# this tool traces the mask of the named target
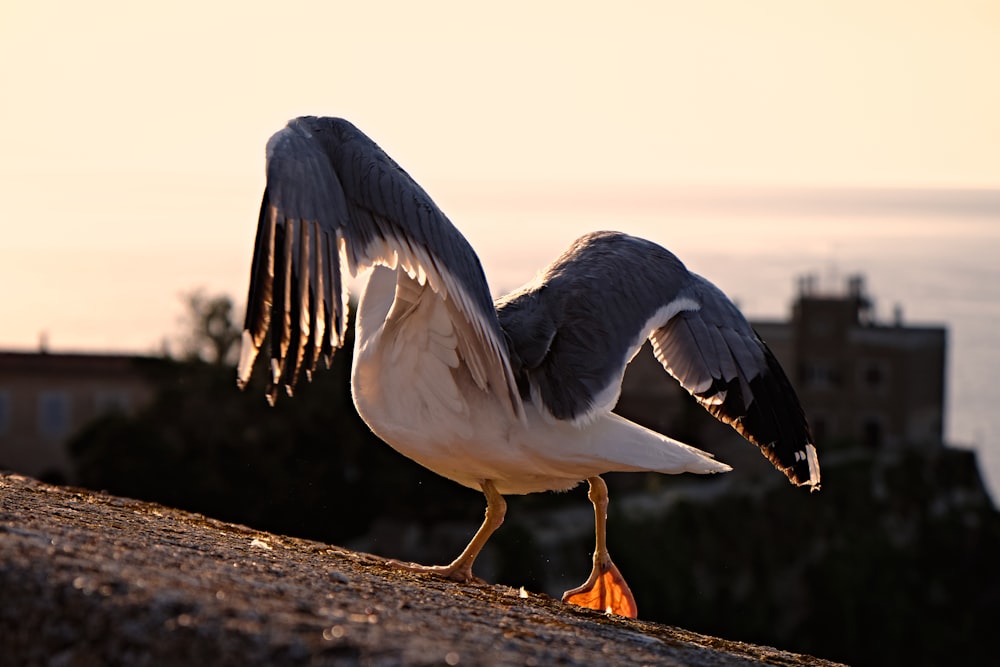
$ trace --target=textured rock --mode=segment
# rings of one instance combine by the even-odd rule
[[[718,639],[671,627],[619,618],[571,607],[543,595],[487,584],[462,585],[392,569],[381,559],[314,542],[273,535],[154,504],[39,483],[26,477],[0,473],[0,638],[6,665],[167,665],[179,663],[225,665],[283,664],[408,665],[440,664],[541,665],[828,665],[834,663],[769,648]]]

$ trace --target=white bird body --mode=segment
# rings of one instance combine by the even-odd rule
[[[498,492],[504,495],[566,490],[591,477],[608,472],[713,473],[731,470],[707,453],[643,427],[608,411],[581,423],[555,419],[529,401],[524,403],[524,418],[517,418],[494,393],[480,389],[456,353],[457,338],[443,303],[431,290],[416,308],[408,309],[403,321],[387,317],[395,299],[400,270],[378,265],[372,272],[359,303],[351,388],[358,412],[374,433],[402,454],[438,474],[477,491],[485,479],[492,480]]]
[[[328,362],[346,338],[348,278],[371,268],[361,297],[356,321],[352,391],[357,410],[373,432],[399,452],[440,475],[486,493],[487,519],[464,553],[449,566],[430,570],[462,581],[471,578],[472,562],[506,512],[502,495],[567,489],[587,478],[595,511],[597,543],[592,574],[586,585],[566,594],[567,601],[635,616],[635,602],[609,557],[603,537],[608,494],[599,474],[614,471],[715,473],[730,469],[710,455],[613,414],[626,367],[648,338],[661,365],[708,411],[747,438],[795,484],[819,488],[819,464],[802,409],[780,365],[732,302],[708,281],[688,271],[672,253],[651,242],[613,231],[583,235],[527,285],[493,302],[476,252],[422,189],[362,132],[341,119],[302,117],[274,135],[267,145],[267,181],[258,225],[238,377],[244,387],[268,335],[272,402],[281,386],[290,392],[301,372],[312,373],[321,357]]]

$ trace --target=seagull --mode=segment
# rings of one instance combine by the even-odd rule
[[[327,367],[346,338],[349,279],[366,275],[356,314],[351,389],[356,410],[374,433],[399,452],[443,477],[484,493],[487,505],[483,523],[463,552],[447,566],[393,562],[398,567],[470,582],[474,560],[507,513],[504,495],[566,490],[587,479],[595,514],[596,541],[591,575],[583,585],[564,593],[563,601],[609,613],[637,617],[635,598],[609,554],[606,542],[608,490],[600,475],[609,471],[713,474],[731,469],[707,453],[627,420],[614,413],[626,367],[648,339],[659,362],[709,412],[753,443],[794,485],[820,488],[818,457],[798,398],[776,359],[736,307],[716,286],[690,271],[671,253],[653,242],[614,231],[585,234],[526,285],[494,301],[476,252],[425,191],[367,136],[345,119],[299,116],[271,137],[266,147],[266,183],[259,214],[237,376],[238,387],[245,388],[261,350],[269,362],[268,400],[273,403],[282,389],[290,395],[302,374],[310,380],[321,359]]]

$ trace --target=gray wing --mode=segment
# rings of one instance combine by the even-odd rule
[[[398,268],[451,304],[452,311],[465,320],[474,340],[465,342],[466,361],[481,387],[488,383],[505,386],[515,412],[521,411],[505,345],[482,268],[474,250],[423,189],[369,138],[344,119],[303,117],[292,120],[269,140],[267,147],[267,182],[262,200],[254,251],[238,375],[239,386],[246,385],[258,353],[270,330],[271,400],[281,385],[291,392],[301,372],[312,373],[321,357],[328,365],[333,354],[344,342],[347,319],[347,275],[376,264]]]
[[[510,343],[522,393],[557,419],[583,422],[615,407],[626,367],[648,336],[660,364],[716,418],[730,425],[753,444],[794,483],[818,487],[820,477],[815,448],[799,401],[780,365],[733,303],[711,283],[688,271],[674,255],[654,243],[619,233],[599,232],[582,237],[530,284],[498,301],[498,316]]]

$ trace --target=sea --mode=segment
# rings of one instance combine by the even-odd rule
[[[583,232],[612,228],[656,241],[676,254],[691,270],[709,279],[730,296],[750,319],[788,319],[801,276],[813,276],[820,290],[843,294],[849,276],[862,275],[866,292],[874,302],[876,319],[888,323],[901,316],[904,325],[938,325],[947,327],[945,437],[947,446],[975,450],[985,484],[995,503],[1000,499],[1000,190],[826,190],[814,193],[738,193],[718,198],[701,193],[649,198],[624,192],[609,196],[582,191],[578,197],[505,199],[458,201],[459,215],[450,212],[479,253],[494,293],[499,294],[523,284]]]

